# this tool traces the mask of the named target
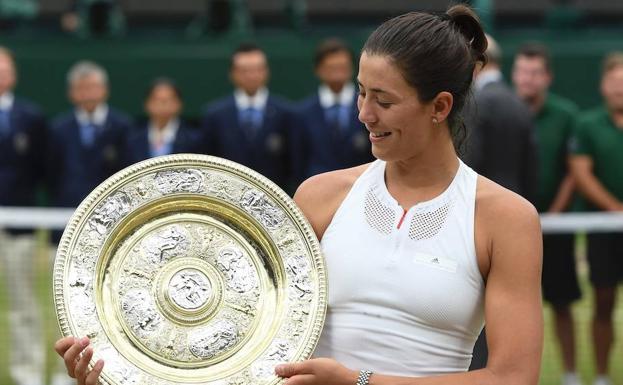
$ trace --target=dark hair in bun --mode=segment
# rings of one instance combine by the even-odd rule
[[[418,12],[411,12],[386,21],[373,32],[363,47],[363,52],[372,55],[388,56],[399,69],[408,83],[417,90],[421,102],[429,102],[442,91],[451,92],[454,100],[452,110],[447,117],[456,149],[459,150],[466,136],[466,130],[460,115],[470,91],[474,69],[477,62],[486,63],[487,39],[477,16],[472,9],[464,5],[454,5],[444,14],[440,15]]]

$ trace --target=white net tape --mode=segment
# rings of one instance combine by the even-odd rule
[[[623,212],[585,212],[579,213],[540,214],[543,233],[604,232],[623,232]],[[29,228],[52,229],[63,229],[75,210],[71,208],[50,208],[28,207],[0,207],[0,228]]]

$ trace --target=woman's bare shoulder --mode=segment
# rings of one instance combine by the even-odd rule
[[[518,194],[510,190],[505,188],[483,176],[479,176],[478,181],[476,199],[476,204],[478,212],[486,218],[502,220],[512,219],[516,220],[520,217],[534,218],[538,218],[538,213],[532,204],[527,200]]]
[[[489,240],[507,238],[510,234],[518,232],[527,232],[540,234],[540,223],[538,213],[534,206],[527,200],[518,194],[501,186],[485,177],[479,176],[476,198],[476,221],[481,225],[481,229],[485,231]]]
[[[527,263],[535,266],[540,265],[541,247],[541,231],[538,213],[532,204],[524,198],[484,177],[479,176],[477,186],[475,220],[475,239],[480,271],[485,279],[488,280],[492,266],[504,266],[501,261],[509,263],[516,268],[515,264]],[[517,253],[523,254],[519,259],[512,256]],[[499,261],[494,264],[492,260]]]
[[[314,228],[316,234],[320,239],[335,213],[357,179],[365,170],[370,164],[365,164],[360,166],[323,173],[311,177],[301,184],[294,195],[294,199],[297,204]]]

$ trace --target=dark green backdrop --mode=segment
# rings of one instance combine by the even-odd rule
[[[138,37],[115,40],[80,40],[60,37],[0,38],[0,43],[14,49],[19,69],[19,81],[17,93],[37,101],[50,116],[68,108],[65,80],[66,71],[73,62],[80,59],[90,59],[101,63],[109,70],[111,82],[111,104],[135,115],[141,115],[144,92],[150,80],[158,76],[169,76],[178,82],[186,100],[185,114],[189,117],[197,117],[205,103],[231,91],[227,73],[229,52],[241,41],[236,38],[209,38],[194,40],[148,37]],[[610,50],[623,49],[623,39],[618,31],[571,31],[565,32],[525,31],[507,31],[497,36],[505,53],[504,68],[507,74],[514,50],[524,40],[541,40],[551,47],[554,58],[555,79],[554,90],[572,99],[584,108],[600,103],[598,88],[600,65],[603,55]],[[268,52],[272,75],[270,84],[273,91],[294,100],[300,99],[314,90],[316,85],[311,62],[315,44],[328,34],[303,35],[294,33],[274,32],[256,36],[255,41]],[[355,51],[359,50],[371,29],[358,28],[339,32],[340,36],[349,42]]]

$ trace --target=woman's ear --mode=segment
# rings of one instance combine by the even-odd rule
[[[440,123],[446,120],[452,109],[453,103],[453,98],[452,94],[446,91],[442,91],[433,99],[432,104],[432,118],[436,119],[438,123]]]

